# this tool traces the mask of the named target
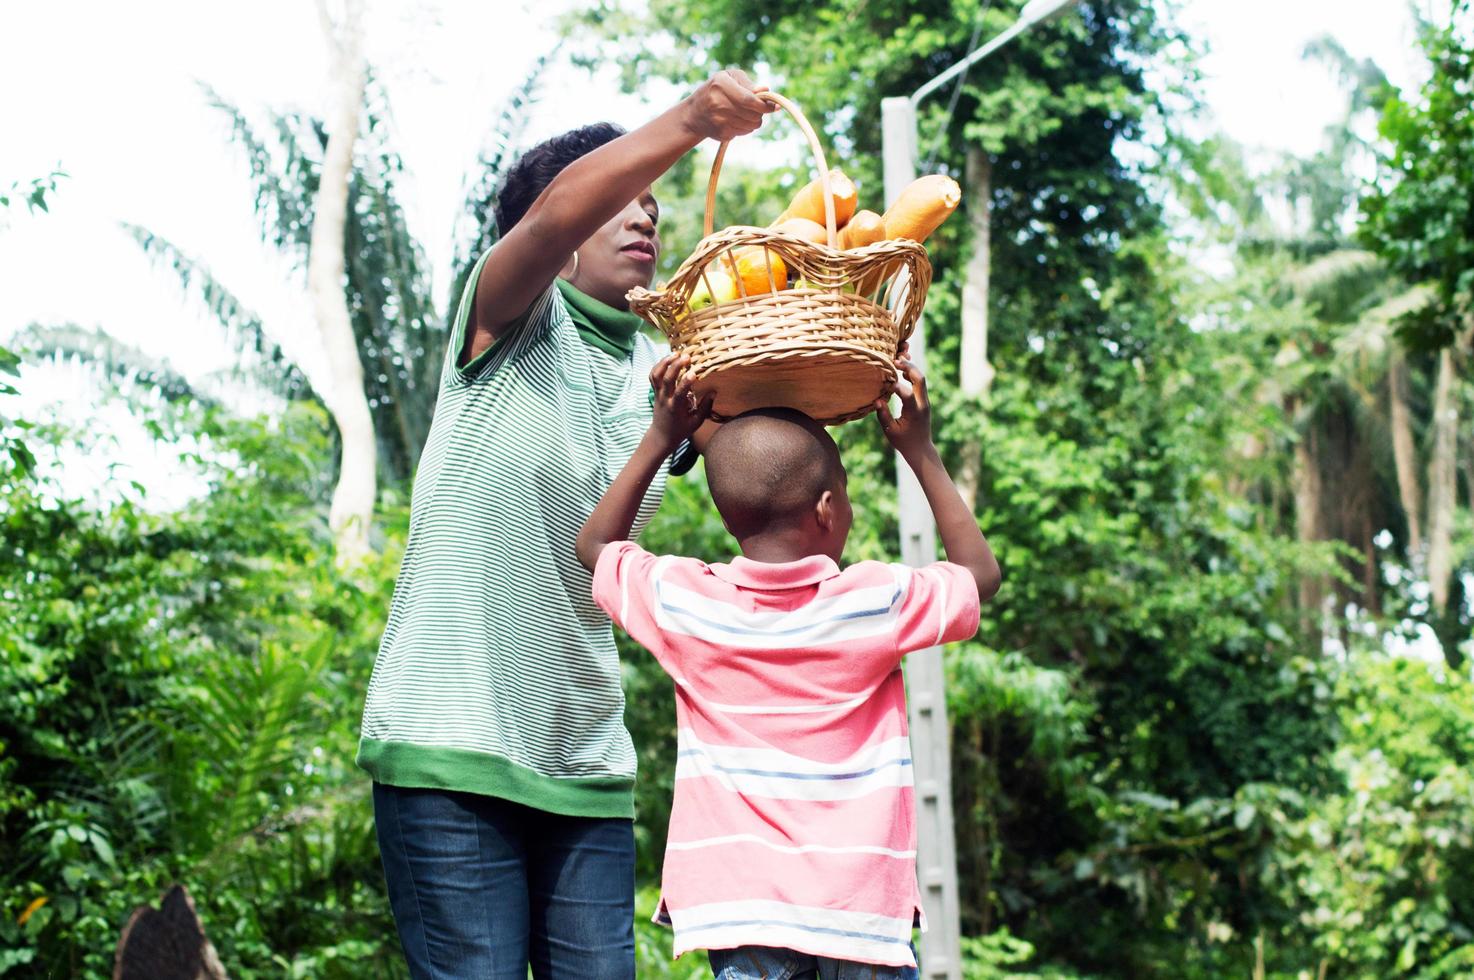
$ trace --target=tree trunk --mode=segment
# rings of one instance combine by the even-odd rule
[[[1466,488],[1466,508],[1474,515],[1474,437],[1471,437],[1465,444],[1462,455]]]
[[[1464,425],[1466,437],[1458,454],[1463,467],[1466,493],[1466,508],[1474,516],[1474,426]],[[1461,403],[1470,417],[1474,419],[1474,382],[1465,379],[1463,386],[1464,396]]]
[[[196,912],[194,902],[183,885],[175,884],[166,894],[157,910],[147,905],[135,908],[124,927],[115,952],[114,980],[227,980],[227,976]]]
[[[1434,613],[1440,617],[1447,607],[1452,571],[1452,539],[1455,509],[1458,406],[1455,400],[1455,375],[1452,350],[1446,347],[1439,356],[1433,407],[1431,448],[1428,470],[1427,526],[1428,536],[1427,572]]]
[[[1405,514],[1408,528],[1408,552],[1415,563],[1421,562],[1422,544],[1420,512],[1422,494],[1417,475],[1416,452],[1408,404],[1408,369],[1400,348],[1393,343],[1389,369],[1389,418],[1400,501]]]
[[[334,25],[323,0],[317,4],[333,54],[333,82],[330,108],[326,116],[328,138],[315,205],[308,266],[308,283],[315,317],[328,358],[330,388],[325,399],[337,425],[341,443],[340,473],[328,515],[340,564],[352,564],[369,554],[368,536],[376,494],[377,452],[372,416],[364,389],[362,367],[345,294],[346,265],[344,249],[350,176],[367,73],[361,47],[361,0],[344,0],[342,20]]]
[[[1264,444],[1257,436],[1246,432],[1235,438],[1233,453],[1234,458],[1227,477],[1227,489],[1229,497],[1248,500],[1259,480],[1250,474],[1250,466],[1264,455]]]
[[[1322,492],[1316,430],[1311,419],[1305,432],[1294,444],[1293,483],[1297,539],[1304,544],[1324,540],[1324,520],[1321,512]],[[1308,627],[1317,635],[1321,634],[1322,612],[1326,590],[1324,576],[1317,574],[1305,574],[1300,581],[1300,605]]]
[[[977,145],[969,145],[966,150],[965,181],[970,198],[968,213],[973,242],[973,252],[965,268],[961,304],[961,339],[959,381],[962,394],[968,397],[985,397],[993,381],[994,371],[988,360],[988,315],[991,251],[991,162],[985,149]],[[971,511],[975,509],[981,464],[981,446],[974,440],[963,445],[957,483],[960,493]]]
[[[1380,594],[1380,571],[1381,567],[1376,551],[1375,538],[1370,505],[1362,506],[1360,517],[1361,522],[1362,574],[1362,605],[1373,617],[1380,617],[1382,613]]]

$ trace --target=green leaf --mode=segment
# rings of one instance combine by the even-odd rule
[[[29,964],[34,960],[37,950],[33,947],[25,947],[23,948],[0,949],[0,975],[4,975],[15,967]]]
[[[88,837],[94,849],[103,862],[115,870],[117,866],[113,849],[107,840],[101,835],[95,831],[90,831]]]

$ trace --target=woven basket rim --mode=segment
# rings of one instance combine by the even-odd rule
[[[853,250],[841,250],[755,226],[732,226],[703,239],[661,289],[634,288],[627,295],[631,310],[672,336],[674,323],[685,318],[685,305],[713,262],[734,249],[760,245],[781,258],[790,269],[802,268],[813,282],[809,287],[750,294],[716,304],[713,308],[739,308],[753,300],[770,302],[787,294],[795,298],[806,298],[815,293],[834,293],[870,299],[867,294],[848,293],[841,287],[863,281],[870,276],[883,276],[876,306],[883,310],[892,305],[899,330],[898,343],[910,335],[919,317],[932,275],[925,247],[909,239],[884,240]]]

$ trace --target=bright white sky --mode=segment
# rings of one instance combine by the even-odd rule
[[[256,0],[250,3],[162,0],[141,4],[54,0],[7,6],[0,53],[0,187],[59,167],[69,173],[47,217],[32,218],[15,211],[0,234],[0,341],[29,322],[95,324],[194,375],[227,365],[228,355],[207,318],[182,299],[171,273],[154,268],[118,224],[140,223],[208,261],[215,274],[267,319],[268,326],[313,371],[320,362],[303,292],[281,261],[259,244],[244,167],[219,114],[206,106],[196,82],[204,81],[254,115],[267,106],[322,111],[328,59],[313,4],[304,0]],[[437,291],[446,288],[453,222],[462,196],[462,182],[505,95],[555,41],[549,21],[571,0],[427,0],[370,2],[369,57],[392,99],[396,139],[411,174],[402,186],[409,219],[432,259]],[[1220,128],[1247,146],[1309,154],[1344,107],[1344,97],[1323,68],[1300,60],[1306,41],[1329,32],[1355,57],[1372,57],[1401,85],[1415,80],[1414,34],[1407,0],[1185,0],[1182,22],[1208,46],[1205,95]],[[615,84],[565,68],[552,75],[530,135],[535,139],[601,117],[636,126],[672,98],[667,86],[658,86],[660,105],[614,95]],[[28,373],[27,412],[50,392],[76,391],[77,375]],[[141,440],[125,437],[119,452],[146,472],[153,451]],[[74,395],[55,410],[81,423],[96,406]]]

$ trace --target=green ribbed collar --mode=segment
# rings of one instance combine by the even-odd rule
[[[613,356],[627,358],[633,354],[634,340],[644,321],[636,314],[616,309],[583,293],[560,278],[555,281],[563,297],[573,323],[584,342]]]

